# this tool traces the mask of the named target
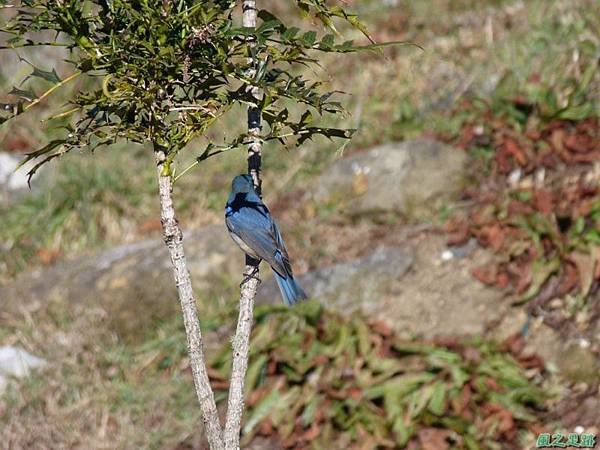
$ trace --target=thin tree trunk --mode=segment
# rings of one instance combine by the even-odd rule
[[[175,215],[172,198],[172,179],[170,174],[164,174],[164,164],[166,157],[164,150],[155,147],[155,153],[157,165],[161,212],[161,220],[165,242],[168,248],[173,266],[175,280],[180,300],[187,339],[188,353],[197,397],[201,407],[204,425],[211,450],[223,450],[224,446],[221,426],[213,392],[210,386],[203,350],[201,332],[199,324],[197,308],[193,294],[191,280],[185,257],[183,245],[183,235]]]
[[[241,291],[238,322],[235,336],[232,343],[233,351],[232,373],[231,377],[224,437],[226,450],[239,450],[241,423],[244,410],[244,385],[249,356],[249,343],[253,318],[254,299],[260,282],[259,275],[259,261],[246,256],[246,265],[241,286]],[[248,147],[248,172],[252,177],[257,194],[261,195],[261,155],[262,145],[259,138],[261,117],[259,109],[255,106],[248,109],[248,132],[250,139],[250,143]],[[243,0],[243,26],[248,27],[255,27],[257,17],[256,0]],[[254,87],[251,91],[254,97],[258,98],[258,89]]]
[[[254,298],[260,281],[258,277],[258,265],[247,264],[244,273],[244,281],[241,286],[241,291],[238,322],[235,336],[232,343],[233,351],[232,373],[231,375],[226,424],[225,429],[225,450],[235,450],[239,449],[241,422],[244,410],[244,382],[248,364],[249,350],[249,340],[253,319]]]

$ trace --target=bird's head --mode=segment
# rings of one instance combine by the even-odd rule
[[[232,193],[245,193],[254,192],[253,180],[251,176],[247,174],[243,174],[235,177],[232,182]]]

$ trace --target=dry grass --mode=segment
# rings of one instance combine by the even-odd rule
[[[9,334],[2,340],[6,343],[14,342],[50,360],[49,368],[18,385],[13,386],[0,401],[0,440],[5,448],[13,450],[161,448],[171,448],[188,437],[190,430],[195,430],[200,419],[188,366],[180,344],[186,341],[178,321],[174,319],[159,327],[155,336],[139,347],[128,348],[119,343],[116,337],[104,331],[103,323],[105,312],[99,308],[81,307],[74,311],[64,311],[58,306],[52,306],[27,317],[19,317],[7,327]]]

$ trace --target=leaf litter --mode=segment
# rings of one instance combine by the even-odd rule
[[[465,122],[458,136],[451,140],[474,156],[469,185],[464,190],[462,199],[469,206],[446,222],[449,245],[461,245],[473,238],[482,246],[490,249],[497,257],[494,262],[474,270],[473,275],[484,284],[502,289],[513,298],[515,304],[528,304],[529,311],[536,314],[538,310],[553,299],[568,296],[581,299],[583,303],[598,293],[600,282],[600,121],[595,115],[577,121],[554,118],[544,121],[533,112],[525,120],[518,121],[489,107]],[[516,102],[513,107],[535,110],[534,106]],[[472,105],[464,105],[460,108],[473,109]],[[565,311],[563,319],[570,315]]]
[[[276,439],[282,447],[298,449],[363,448],[481,449],[520,448],[520,440],[539,428],[549,395],[542,385],[544,365],[540,357],[524,354],[517,335],[500,345],[477,338],[446,338],[433,341],[405,340],[398,337],[387,324],[366,319],[358,315],[348,318],[323,309],[317,302],[309,302],[289,311],[280,307],[259,307],[256,311],[256,326],[251,336],[249,368],[246,387],[248,394],[242,445],[259,436]],[[229,345],[225,344],[211,363],[211,379],[225,380],[230,370],[231,357]]]

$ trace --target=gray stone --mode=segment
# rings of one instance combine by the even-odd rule
[[[0,289],[0,309],[6,314],[14,313],[23,308],[33,311],[37,308],[55,302],[60,305],[83,304],[98,306],[106,311],[108,323],[126,341],[135,341],[142,337],[155,320],[179,312],[179,307],[170,259],[164,243],[160,238],[114,248],[101,253],[61,263],[42,271],[23,274],[9,285]],[[189,233],[185,233],[185,245],[189,268],[197,291],[204,298],[215,293],[223,294],[223,284],[237,288],[244,266],[244,256],[228,235],[224,225],[214,225]],[[228,277],[236,277],[236,282],[229,282]]]
[[[42,368],[48,364],[45,360],[30,354],[21,348],[10,346],[0,347],[0,394],[4,392],[11,378],[15,378],[20,379],[29,376],[32,369]]]
[[[27,377],[32,369],[44,367],[47,364],[45,360],[30,354],[21,348],[10,346],[0,347],[0,375],[21,378]]]
[[[21,160],[18,156],[7,153],[0,153],[0,186],[9,191],[13,191],[27,188],[27,181],[26,170],[21,169],[15,172]]]
[[[485,334],[489,326],[511,312],[508,303],[502,301],[502,293],[483,285],[470,275],[472,268],[483,263],[489,255],[480,249],[474,250],[471,258],[442,261],[440,255],[445,246],[445,236],[425,233],[424,238],[407,247],[381,249],[368,256],[346,263],[341,263],[296,277],[306,291],[327,306],[343,313],[351,313],[359,309],[373,317],[387,322],[403,337],[417,336],[430,339],[435,336]],[[266,280],[259,289],[258,302],[282,302],[274,280]]]
[[[440,255],[446,247],[444,235],[424,233],[412,243],[397,247],[383,247],[357,259],[336,264],[296,276],[308,294],[318,298],[328,307],[347,313],[361,310],[373,317],[387,321],[401,334],[431,337],[438,335],[484,333],[488,324],[506,315],[508,307],[500,292],[483,286],[469,274],[472,268],[483,263],[480,250],[474,250],[470,258],[456,258],[441,262]],[[13,283],[0,289],[0,315],[16,315],[23,308],[33,313],[37,308],[57,306],[68,309],[70,305],[98,307],[105,311],[106,325],[127,342],[139,342],[154,325],[156,319],[178,314],[180,309],[175,289],[169,256],[162,240],[156,239],[118,247],[89,257],[62,263],[43,271],[21,275]],[[244,264],[244,257],[228,235],[223,225],[215,225],[186,234],[185,245],[193,281],[201,300],[222,296],[233,299],[239,295],[239,283]],[[265,279],[259,290],[257,302],[281,302],[280,294],[267,266],[263,262],[260,275]]]
[[[334,203],[351,215],[391,213],[416,218],[429,216],[442,205],[453,198],[462,186],[466,156],[464,152],[441,143],[428,139],[417,139],[399,143],[383,145],[340,160],[323,173],[315,184],[317,188],[312,197],[316,201],[322,203]]]
[[[30,161],[18,169],[18,166],[22,159],[22,156],[0,152],[0,200],[11,199],[17,194],[29,189],[27,172],[33,167],[34,163]],[[37,171],[33,179],[38,177],[39,173]]]
[[[327,267],[296,277],[298,281],[310,297],[319,299],[325,304],[347,312],[352,312],[358,309],[369,310],[383,298],[395,282],[402,277],[411,266],[413,259],[411,252],[403,248],[381,248],[370,255],[356,260]],[[276,283],[270,275],[259,289],[257,296],[257,303],[265,303],[271,301],[281,301],[281,296]]]
[[[560,346],[562,352],[562,357],[558,359],[557,363],[560,373],[568,380],[577,383],[585,383],[589,386],[594,385],[600,378],[600,366],[597,355],[593,354],[589,349],[583,348],[575,343],[570,343]]]
[[[524,336],[525,343],[524,354],[534,354],[542,358],[547,368],[552,372],[558,372],[562,377],[570,382],[577,383],[582,382],[592,386],[600,377],[600,362],[597,355],[591,348],[588,341],[582,341],[552,328],[544,322],[542,317],[530,318],[522,308],[512,308],[501,320],[490,336],[498,341],[503,341],[513,335],[526,329],[527,331]]]

